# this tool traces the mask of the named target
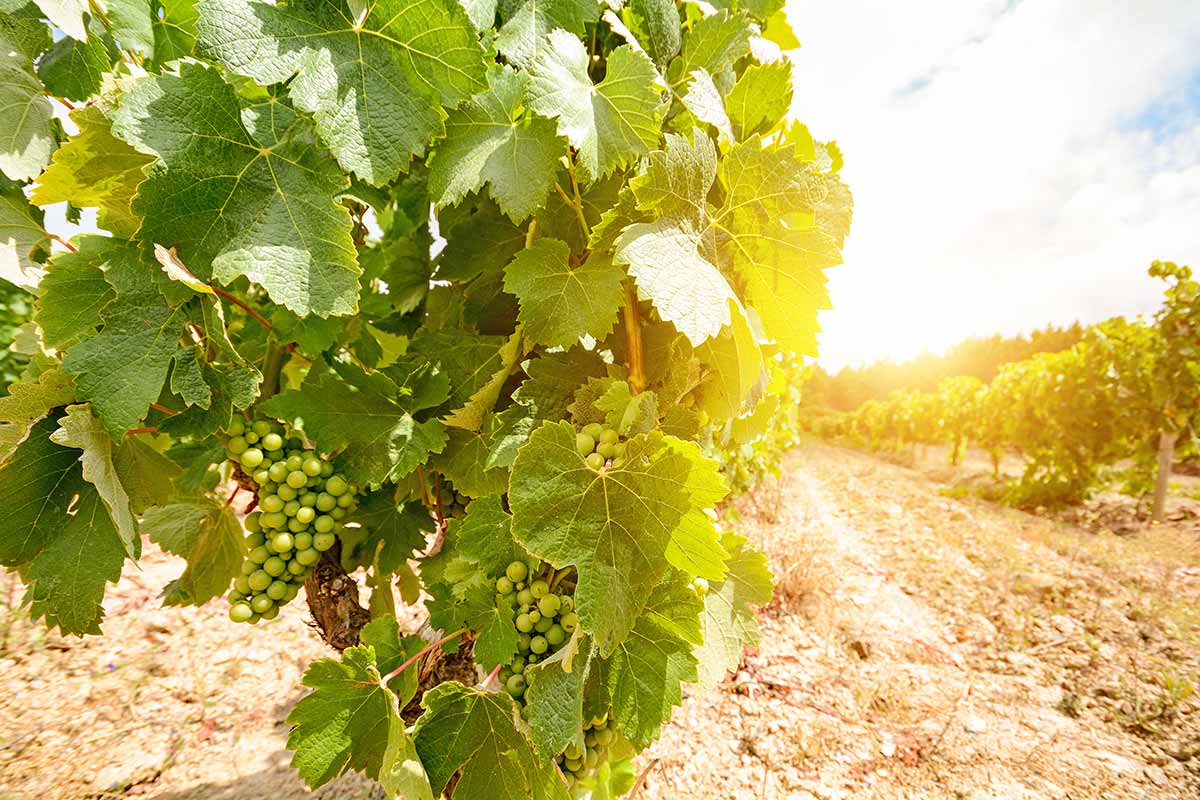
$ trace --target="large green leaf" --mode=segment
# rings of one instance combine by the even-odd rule
[[[48,248],[48,235],[42,226],[42,216],[41,211],[31,207],[20,190],[0,187],[0,277],[16,286],[35,291],[45,273],[40,262]]]
[[[197,52],[265,85],[287,82],[289,94],[296,106],[314,115],[319,134],[343,168],[376,185],[394,180],[414,156],[420,156],[431,138],[442,133],[446,106],[451,107],[485,88],[485,54],[464,10],[456,0],[382,0],[368,4],[323,0],[280,6],[254,0],[201,0]]]
[[[225,592],[243,561],[246,553],[244,533],[234,511],[218,500],[210,498],[196,498],[149,510],[143,520],[141,529],[151,540],[167,551],[186,559],[187,565],[182,575],[165,587],[164,605],[201,605]]]
[[[34,60],[50,43],[47,27],[34,16],[26,14],[0,15],[0,107],[3,111],[5,124],[0,136],[0,171],[12,180],[25,181],[35,177],[48,163],[55,144],[51,126],[52,110],[50,98],[46,95],[34,69]]]
[[[51,409],[65,405],[75,400],[74,382],[71,376],[61,369],[55,368],[41,373],[35,382],[19,381],[7,386],[8,394],[0,397],[0,462],[7,458],[17,446],[29,433],[34,424],[46,416]]]
[[[215,278],[225,284],[243,275],[266,288],[272,299],[301,316],[351,314],[357,306],[359,268],[350,232],[350,214],[333,199],[349,185],[344,175],[313,142],[310,124],[280,104],[272,104],[271,126],[260,124],[248,131],[237,94],[215,70],[185,63],[178,74],[142,79],[124,97],[113,117],[113,131],[140,151],[160,158],[139,190],[133,209],[145,219],[138,235],[144,242],[176,247],[180,258],[201,279]]]
[[[495,43],[498,50],[509,62],[527,68],[542,49],[548,46],[548,35],[554,30],[563,29],[578,36],[585,35],[587,23],[595,23],[599,17],[599,0],[501,0],[499,10],[503,23],[500,28]]]
[[[727,672],[738,668],[744,646],[756,644],[759,634],[754,607],[766,605],[771,599],[773,586],[771,575],[764,556],[748,546],[744,537],[728,532],[722,538],[722,544],[730,554],[727,577],[722,581],[713,583],[704,597],[703,642],[696,650],[700,683],[708,688],[714,686],[722,680]]]

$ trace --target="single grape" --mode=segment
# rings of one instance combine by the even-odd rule
[[[265,420],[256,420],[251,427],[254,433],[260,436],[264,436],[271,432],[271,424]]]
[[[538,609],[544,617],[554,617],[558,615],[561,604],[560,598],[556,595],[550,594],[546,594],[538,600]],[[532,592],[536,595],[536,589],[531,589]]]
[[[255,562],[248,559],[242,563],[240,572],[244,576],[248,576],[258,569],[258,564]]]
[[[287,584],[281,580],[274,580],[267,588],[265,592],[270,599],[278,601],[285,597]]]
[[[258,594],[253,597],[250,604],[253,611],[259,614],[263,614],[275,605],[271,598],[264,594]]]
[[[291,550],[294,545],[293,536],[289,533],[284,532],[275,535],[272,539],[271,544],[271,549],[276,553],[282,554]]]
[[[333,533],[321,532],[313,536],[313,547],[320,552],[324,552],[330,549],[335,542],[336,538]]]
[[[327,515],[321,515],[316,517],[313,523],[313,527],[317,533],[326,533],[332,530],[334,526],[334,519]]]
[[[320,492],[316,498],[315,505],[318,511],[325,512],[330,511],[336,507],[336,498],[326,492]]]
[[[595,439],[596,439],[600,436],[604,429],[602,425],[598,423],[591,423],[583,427],[583,432]]]
[[[529,588],[523,588],[518,592],[517,597],[518,602],[520,605],[527,606],[532,605],[534,598],[532,592]]]
[[[288,563],[287,570],[290,575],[298,576],[305,572],[307,566],[303,564],[296,558],[292,558]]]
[[[518,646],[520,651],[528,651],[530,647],[532,636],[528,633],[520,633],[518,637]],[[528,659],[527,659],[527,663],[534,663]]]
[[[607,429],[602,431],[598,438],[598,442],[601,444],[606,444],[615,445],[619,440],[619,435],[615,430]]]
[[[307,477],[317,477],[321,474],[322,461],[314,456],[312,456],[304,460],[302,466],[302,470]]]
[[[249,594],[251,590],[247,575],[240,575],[235,580],[233,584],[236,591],[241,593],[244,595]]]
[[[328,461],[323,461],[321,467],[321,477],[328,477],[332,475],[334,470],[333,464]]]
[[[560,620],[560,624],[566,633],[574,632],[578,626],[579,620],[578,615],[574,612],[570,612],[563,615]]]
[[[245,542],[247,549],[251,550],[257,547],[265,545],[266,540],[265,535],[259,531],[246,536]]]
[[[272,581],[272,576],[263,569],[259,569],[250,575],[248,579],[250,588],[257,593],[265,590],[269,586]]]
[[[516,583],[524,580],[528,574],[528,570],[524,562],[516,561],[509,564],[506,570],[506,575],[512,582]]]
[[[310,508],[315,508],[318,494],[308,490],[305,491],[301,492],[298,498],[302,506]]]
[[[613,458],[615,451],[615,446],[610,443],[602,443],[596,449],[596,453],[600,454],[605,460]]]
[[[536,625],[541,619],[541,613],[535,609],[531,609],[530,611],[526,612],[526,616],[528,616],[531,622],[532,622]]]
[[[231,603],[236,603],[245,600],[247,595],[241,592],[234,590],[229,593],[228,598]]]
[[[267,547],[261,545],[252,549],[247,556],[248,560],[256,564],[261,564],[268,560],[271,556],[271,554]]]
[[[254,472],[252,476],[251,476],[255,483],[262,485],[269,482],[269,471],[261,468]]]
[[[293,547],[298,551],[308,549],[312,546],[312,534],[305,532],[297,533],[293,538]]]
[[[238,456],[244,453],[248,448],[248,444],[246,440],[243,436],[239,435],[231,438],[226,445],[226,449],[228,453],[234,456]]]
[[[585,458],[587,466],[596,471],[598,471],[605,466],[605,458],[598,453],[593,453]]]
[[[272,556],[263,564],[262,568],[270,577],[277,577],[283,574],[287,568],[286,562],[277,556]]]
[[[595,451],[596,444],[594,439],[589,435],[585,433],[579,433],[576,437],[576,448],[579,455],[586,456]]]
[[[497,592],[503,595],[510,595],[514,592],[513,582],[505,576],[503,576],[497,580],[495,586]]]
[[[231,606],[229,614],[230,619],[235,622],[247,622],[252,617],[253,611],[250,605],[244,602],[238,602]]]
[[[510,693],[519,690],[523,690],[526,686],[526,680],[524,676],[520,674],[512,674],[507,680],[505,684]]]
[[[336,521],[340,521],[344,519],[346,515],[346,510],[342,508],[335,508],[327,514],[332,520]]]
[[[295,517],[300,508],[302,507],[298,501],[293,499],[286,502],[283,511],[284,514],[289,517]]]
[[[289,472],[301,470],[303,463],[303,457],[297,453],[290,453],[285,462],[284,462]]]
[[[269,495],[262,498],[259,505],[265,512],[272,513],[282,512],[285,504],[284,500],[277,495]]]
[[[294,534],[297,534],[305,530],[308,526],[294,518],[293,518],[288,521],[287,527],[290,532]]]
[[[273,530],[277,530],[284,527],[287,523],[287,517],[281,511],[264,514],[262,521],[263,527]]]
[[[277,451],[281,449],[283,445],[283,439],[279,434],[272,432],[264,435],[261,441],[263,449],[267,451]]]
[[[250,448],[240,455],[240,462],[244,468],[254,469],[259,466],[263,461],[263,452],[257,448]]]
[[[303,471],[298,470],[289,473],[286,479],[287,485],[295,489],[303,488],[306,483],[308,478]]]
[[[232,437],[236,437],[242,435],[245,430],[245,426],[243,420],[239,418],[235,418],[225,432],[227,434]]]
[[[300,587],[296,584],[292,583],[288,584],[284,599],[285,603],[293,600],[298,595]]]
[[[273,605],[271,608],[261,614],[261,619],[269,621],[278,617],[280,609],[278,605]]]
[[[531,637],[530,646],[530,650],[536,655],[540,655],[546,652],[548,648],[548,643],[544,636],[539,635]]]
[[[598,745],[606,747],[613,743],[615,736],[613,731],[606,727],[595,730],[595,740]]]
[[[243,437],[248,444],[257,444],[260,438],[258,434],[252,431],[248,431],[243,434]]]
[[[509,667],[512,672],[516,674],[520,674],[524,672],[526,665],[525,659],[519,655],[513,658],[512,662],[510,662]]]
[[[530,585],[530,591],[533,597],[539,599],[545,597],[549,591],[548,584],[543,580],[534,580]]]
[[[296,551],[294,558],[295,560],[306,567],[316,564],[320,559],[320,552],[313,548]]]
[[[558,624],[552,624],[550,628],[544,632],[545,637],[547,641],[552,647],[556,647],[562,644],[566,639],[566,634],[564,629]]]
[[[550,618],[542,617],[535,625],[535,631],[542,634],[547,633],[554,624],[553,620]]]
[[[279,485],[275,491],[278,497],[279,497],[286,502],[290,502],[295,500],[297,496],[297,490],[289,485],[286,482]]]
[[[531,620],[528,614],[521,614],[516,617],[515,624],[517,630],[523,633],[528,633],[532,631],[535,624],[533,620]]]
[[[345,493],[349,487],[347,483],[343,477],[335,474],[326,481],[325,487],[325,491],[336,497]]]
[[[340,508],[347,509],[357,504],[353,495],[348,493],[338,496],[336,505]]]
[[[307,506],[301,505],[297,510],[294,516],[297,521],[305,525],[309,524],[316,518],[316,513],[313,508]]]

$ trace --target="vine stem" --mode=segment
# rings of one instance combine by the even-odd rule
[[[49,235],[52,240],[56,241],[72,253],[77,253],[78,249],[68,241],[56,234],[51,233]]]
[[[574,159],[572,158],[568,165],[568,175],[572,189],[573,201],[571,205],[574,209],[582,232],[586,249],[586,245],[590,240],[590,226],[587,221],[583,209],[583,204],[581,195],[575,173]]]
[[[278,393],[280,373],[288,351],[278,343],[275,339],[271,338],[268,344],[268,350],[264,361],[262,386],[260,396],[262,400],[273,396]]]
[[[141,428],[137,428],[126,431],[126,436],[145,434],[152,434],[157,432],[157,427],[143,427]]]
[[[149,404],[150,408],[151,408],[172,416],[178,415],[179,412],[174,411],[168,408],[157,403],[152,402]]]
[[[273,329],[272,324],[241,299],[221,288],[215,285],[209,284],[214,293],[243,309],[246,313],[262,325],[265,329],[269,331]]]
[[[626,295],[626,300],[623,310],[623,314],[628,354],[627,358],[629,373],[628,381],[631,391],[635,394],[641,393],[646,387],[643,340],[638,303],[637,291],[631,282],[625,285]]]
[[[385,689],[388,683],[430,652],[467,632],[467,628],[462,628],[428,645],[381,679],[381,684]]]
[[[498,663],[480,685],[481,688],[487,686],[496,679],[503,665]]]

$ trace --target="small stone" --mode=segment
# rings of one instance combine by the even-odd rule
[[[897,750],[895,742],[889,738],[883,741],[880,747],[880,753],[884,756],[890,758],[894,756]]]
[[[987,722],[978,716],[969,716],[964,723],[964,728],[968,733],[980,734],[985,732],[987,728]]]

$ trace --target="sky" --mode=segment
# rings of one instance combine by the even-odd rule
[[[1154,311],[1162,290],[1145,272],[1154,258],[1193,264],[1200,272],[1200,3],[1195,0],[851,0],[788,0],[787,13],[803,46],[797,53],[797,90],[792,111],[821,140],[836,140],[845,155],[844,177],[855,195],[855,217],[842,265],[829,272],[833,310],[821,313],[821,363],[828,368],[943,349],[967,337]]]

